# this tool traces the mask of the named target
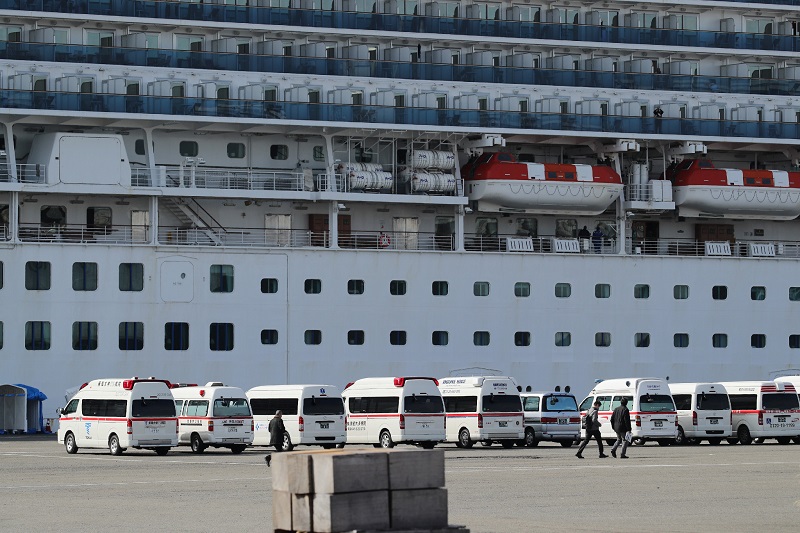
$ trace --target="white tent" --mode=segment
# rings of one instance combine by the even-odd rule
[[[4,384],[0,386],[0,433],[11,432],[9,433],[21,432],[25,432],[27,428],[27,390],[16,385]]]

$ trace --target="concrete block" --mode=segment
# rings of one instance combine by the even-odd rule
[[[448,522],[448,511],[447,490],[443,488],[435,488],[431,489],[403,490],[390,491],[391,529],[431,529],[447,527]]]
[[[284,530],[291,531],[295,529],[292,526],[292,497],[291,493],[283,491],[277,491],[273,490],[272,496],[273,510],[273,526],[275,530]]]
[[[444,450],[399,450],[388,453],[389,475],[389,489],[394,490],[434,488],[445,487]]]
[[[366,529],[385,530],[390,528],[389,499],[389,490],[380,490],[378,491],[342,493],[338,494],[314,494],[312,503],[314,531],[320,533],[333,533]]]
[[[363,452],[341,452],[337,453],[317,453],[312,456],[314,487],[314,493],[325,493],[332,494],[381,490],[388,489],[388,464],[387,453]]]
[[[294,530],[301,531],[314,531],[312,515],[312,500],[313,496],[310,494],[292,494],[292,525]]]
[[[288,452],[284,453],[273,453],[272,458],[272,489],[282,491],[298,494],[309,494],[313,492],[313,481],[312,460],[310,454],[303,452]]]

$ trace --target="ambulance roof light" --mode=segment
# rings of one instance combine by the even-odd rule
[[[209,382],[204,386],[209,387],[220,387],[225,385],[221,382],[215,382],[211,381],[213,382]]]
[[[393,382],[395,386],[400,387],[404,387],[406,380],[422,379],[429,380],[433,381],[436,386],[440,385],[439,384],[438,380],[432,377],[416,376],[409,377],[395,377]]]

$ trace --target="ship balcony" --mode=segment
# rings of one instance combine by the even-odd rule
[[[150,227],[138,225],[132,226],[119,225],[97,226],[70,224],[50,225],[46,224],[19,224],[19,240],[23,242],[52,243],[97,244],[144,244],[149,242]]]
[[[0,162],[0,183],[6,182],[9,183],[13,182],[17,183],[38,184],[42,184],[46,183],[46,165],[38,164],[16,164],[16,180],[14,179],[6,162]]]
[[[651,180],[645,184],[633,184],[625,185],[624,190],[624,209],[652,211],[661,211],[674,210],[676,207],[672,197],[672,183],[667,180]]]
[[[179,166],[159,166],[154,173],[147,168],[136,167],[131,169],[131,182],[133,186],[146,187],[215,189],[227,190],[274,191],[307,191],[314,190],[315,186],[313,179],[305,176],[303,172],[281,171],[270,171],[255,169],[240,169]]]
[[[179,20],[215,21],[264,25],[273,25],[360,30],[372,30],[469,36],[570,41],[663,46],[690,46],[708,48],[727,48],[766,51],[800,51],[800,40],[791,35],[652,28],[479,19],[372,13],[242,6],[187,2],[108,0],[0,0],[0,9],[10,9],[124,17],[140,17]],[[797,5],[797,0],[772,0],[778,5]]]

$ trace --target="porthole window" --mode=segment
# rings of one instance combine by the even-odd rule
[[[181,156],[186,157],[196,157],[199,152],[199,147],[197,141],[181,141],[179,144],[179,152]]]
[[[391,280],[390,283],[390,295],[405,295],[407,291],[407,284],[405,280]]]
[[[245,144],[241,143],[227,143],[227,154],[229,158],[236,159],[241,159],[245,157]]]
[[[473,288],[473,292],[474,296],[489,296],[489,282],[480,281],[474,283]]]
[[[348,284],[347,288],[348,294],[353,295],[360,295],[364,293],[364,280],[356,279],[351,279],[353,280],[348,280]]]
[[[446,296],[449,290],[447,281],[433,281],[432,284],[432,294],[435,296]]]
[[[650,296],[650,286],[647,284],[636,284],[634,287],[634,299],[648,299]]]
[[[261,339],[261,343],[265,345],[274,345],[278,343],[278,331],[274,329],[262,329],[260,335]]]
[[[473,334],[473,344],[476,346],[488,346],[490,342],[490,332],[486,331],[475,331]]]
[[[595,297],[599,299],[611,298],[610,297],[611,288],[609,284],[595,284]]]
[[[530,346],[531,342],[531,336],[530,332],[524,331],[519,331],[514,333],[514,344],[519,347]]]
[[[727,334],[721,333],[717,333],[712,336],[712,348],[726,348],[728,345],[728,338]]]
[[[560,298],[567,298],[571,296],[571,285],[568,283],[557,283],[555,286],[555,297]]]
[[[348,345],[363,345],[364,343],[365,335],[363,330],[350,330],[347,334],[347,341]]]
[[[407,341],[407,335],[406,331],[399,330],[395,330],[390,332],[390,345],[405,345]]]
[[[674,299],[678,300],[683,299],[688,299],[689,295],[689,287],[686,285],[675,285],[673,289]]]
[[[766,334],[752,334],[751,337],[751,348],[766,348]]]
[[[686,333],[675,333],[674,336],[674,347],[679,348],[685,348],[689,346],[689,335]]]
[[[517,297],[529,297],[531,292],[531,287],[530,283],[526,282],[516,282],[514,288],[514,295]]]
[[[716,286],[712,287],[712,299],[717,300],[727,300],[727,286],[723,286],[719,285],[721,286]]]
[[[555,346],[560,347],[566,347],[571,345],[571,332],[555,332]]]
[[[641,333],[635,333],[634,338],[634,343],[635,347],[639,348],[648,347],[650,346],[650,333],[639,332]]]
[[[763,286],[752,286],[751,289],[751,300],[758,301],[762,301],[766,299],[766,288]]]
[[[611,336],[610,332],[596,332],[595,335],[595,346],[600,347],[609,347],[611,344]]]
[[[447,331],[432,331],[432,344],[435,346],[446,346],[449,341],[449,335]]]

